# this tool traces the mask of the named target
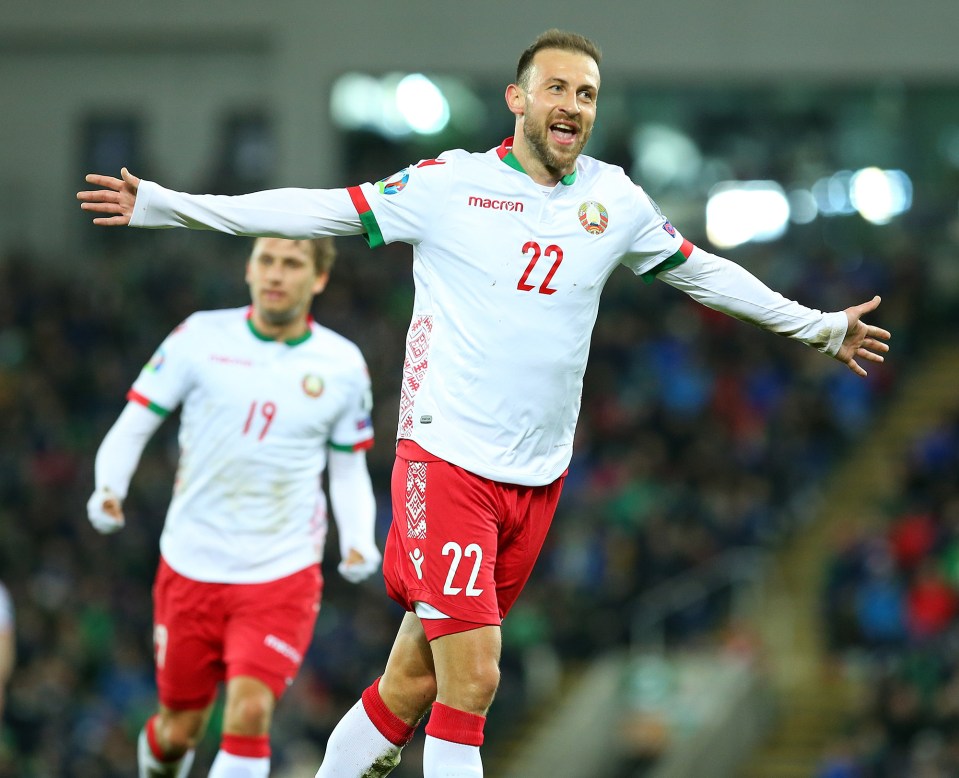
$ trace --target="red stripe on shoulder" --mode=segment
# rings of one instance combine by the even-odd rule
[[[695,247],[689,240],[684,238],[679,250],[684,257],[688,259],[692,252]]]

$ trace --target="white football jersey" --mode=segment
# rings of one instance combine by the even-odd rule
[[[415,303],[406,345],[398,437],[412,439],[430,453],[496,481],[533,485],[547,484],[562,474],[569,464],[591,336],[604,283],[619,263],[642,275],[683,262],[691,247],[621,169],[581,155],[575,171],[551,189],[535,183],[521,168],[506,143],[486,153],[449,152],[406,169],[383,181],[349,189],[371,245],[403,240],[414,246]]]
[[[326,499],[319,480],[327,462],[327,446],[351,451],[370,447],[373,441],[370,382],[364,359],[354,343],[311,320],[309,332],[295,341],[279,342],[259,334],[251,324],[249,307],[194,313],[165,339],[132,386],[128,398],[164,416],[182,404],[179,435],[180,456],[172,498],[159,544],[162,555],[175,571],[196,580],[235,583],[262,582],[288,575],[320,560],[327,530]]]
[[[412,243],[415,292],[413,316],[407,336],[398,437],[413,440],[429,452],[481,476],[507,483],[542,485],[557,479],[569,465],[591,335],[604,282],[620,263],[645,278],[683,263],[693,248],[621,168],[581,155],[574,171],[553,188],[539,186],[522,169],[507,142],[482,154],[453,150],[410,167],[382,181],[344,189],[279,189],[232,197],[178,193],[142,180],[130,224],[139,227],[203,227],[241,235],[276,235],[297,238],[364,233],[371,247],[397,241]]]

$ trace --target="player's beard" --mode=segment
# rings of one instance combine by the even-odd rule
[[[589,139],[590,130],[580,127],[574,144],[563,151],[557,151],[549,145],[548,125],[532,125],[524,120],[523,127],[524,138],[527,144],[537,158],[550,173],[556,175],[565,175],[570,171]]]

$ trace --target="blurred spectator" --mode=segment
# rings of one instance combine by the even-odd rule
[[[8,591],[4,585],[0,582],[0,731],[2,731],[2,725],[6,688],[14,668],[16,654],[14,616],[13,604]]]

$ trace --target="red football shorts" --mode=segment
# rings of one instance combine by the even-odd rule
[[[310,642],[318,613],[323,582],[319,566],[314,565],[278,580],[252,584],[228,584],[199,582],[178,574],[161,558],[154,585],[154,652],[159,701],[174,710],[204,709],[214,699],[219,683],[236,676],[252,676],[264,682],[279,700],[297,673]]]
[[[425,602],[450,618],[467,624],[444,628],[442,619],[421,619],[429,638],[486,625],[499,625],[518,597],[528,579],[547,535],[561,492],[565,474],[549,485],[531,487],[499,482],[484,478],[433,456],[414,443],[404,440],[398,445],[391,486],[393,519],[385,546],[383,570],[388,595],[411,612],[415,602]]]

